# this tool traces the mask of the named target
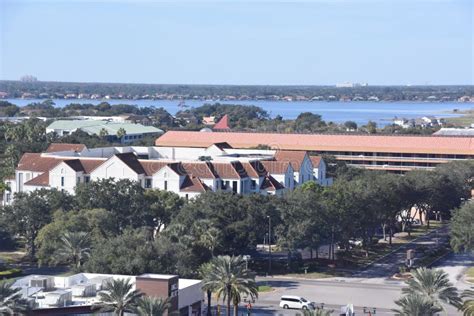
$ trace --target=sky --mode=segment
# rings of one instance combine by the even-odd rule
[[[0,0],[0,80],[18,80],[21,76],[29,74],[46,81],[200,84],[300,85],[331,85],[344,82],[362,82],[374,85],[474,84],[474,1],[468,0],[274,0],[176,0],[172,1],[130,0],[103,1],[81,0]]]

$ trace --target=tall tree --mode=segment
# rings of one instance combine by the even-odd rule
[[[422,295],[416,294],[412,294],[405,296],[395,302],[396,305],[400,307],[400,309],[393,309],[396,316],[433,316],[442,310],[441,308],[435,305],[433,301],[426,297]]]
[[[78,271],[80,270],[81,266],[85,259],[89,257],[90,253],[90,243],[89,234],[85,232],[65,232],[61,238],[61,245],[57,252],[58,257],[61,258],[67,262],[71,263],[72,267]]]
[[[27,254],[30,260],[34,260],[36,253],[36,245],[35,240],[41,228],[51,221],[52,209],[48,197],[50,193],[49,190],[42,189],[27,193],[17,193],[14,201],[11,206],[7,206],[0,210],[2,216],[9,227],[13,232],[25,238],[26,242]]]
[[[409,295],[419,295],[427,299],[432,301],[435,306],[444,310],[445,308],[443,304],[449,304],[457,308],[460,308],[462,302],[456,289],[449,280],[448,276],[443,270],[420,268],[413,272],[413,279],[407,280],[406,283],[408,287],[402,289],[402,293]]]
[[[455,252],[474,252],[474,203],[470,201],[464,204],[461,208],[454,210],[453,216],[450,225],[450,241],[451,245]]]
[[[137,300],[136,306],[133,310],[137,315],[142,316],[162,316],[166,315],[168,310],[170,306],[170,303],[168,299],[159,298],[155,297],[143,296]]]
[[[234,302],[234,315],[237,316],[238,306],[241,300],[241,295],[247,295],[253,298],[259,297],[258,296],[257,286],[255,282],[255,274],[245,267],[245,263],[242,257],[219,256],[212,259],[210,263],[211,266],[204,277],[203,282],[203,288],[212,288],[216,293],[218,298],[223,298],[227,305],[227,315],[230,315],[231,311],[231,302]]]
[[[139,298],[143,295],[137,290],[133,290],[133,285],[130,279],[115,279],[106,283],[103,291],[99,293],[99,298],[100,302],[92,306],[93,309],[97,309],[101,312],[113,312],[117,316],[123,316],[126,311],[132,311],[136,305]]]

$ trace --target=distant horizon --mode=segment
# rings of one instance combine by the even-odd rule
[[[368,83],[372,86],[440,86],[474,85],[474,6],[471,0],[286,0],[210,0],[140,0],[136,1],[110,0],[97,1],[81,0],[0,0],[0,79],[16,80],[27,74],[31,74],[46,82],[75,82],[153,84],[157,82],[192,85],[273,86],[324,86],[347,82]]]
[[[29,82],[16,79],[0,79],[0,82],[5,81],[12,82],[33,83],[38,83],[45,82],[43,83],[88,84],[113,84],[122,85],[126,84],[135,85],[164,85],[177,86],[181,85],[186,86],[233,86],[237,87],[239,86],[282,87],[335,87],[337,84],[348,83],[356,84],[360,82],[340,82],[332,84],[220,84],[198,83],[156,83],[134,82],[111,82],[89,81],[70,81],[48,80],[40,80]],[[367,86],[345,87],[340,87],[340,89],[362,88],[379,87],[439,87],[470,86],[474,87],[474,84],[373,84],[367,83]]]

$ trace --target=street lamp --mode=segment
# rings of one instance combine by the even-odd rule
[[[269,256],[268,261],[269,259],[268,268],[268,275],[271,275],[271,255],[272,257],[271,250],[271,217],[269,216],[267,216],[268,220],[268,238],[269,252]]]

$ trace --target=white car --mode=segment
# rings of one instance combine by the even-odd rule
[[[296,296],[286,295],[281,297],[280,302],[280,307],[286,309],[303,309],[310,310],[315,309],[314,303],[309,301],[302,297]]]

